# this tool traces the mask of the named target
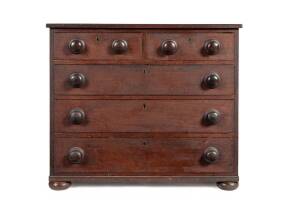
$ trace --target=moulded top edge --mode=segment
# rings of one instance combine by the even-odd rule
[[[242,28],[242,24],[53,24],[49,23],[51,24],[46,24],[46,27],[56,29],[235,29]]]

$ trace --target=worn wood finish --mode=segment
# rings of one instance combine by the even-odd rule
[[[232,191],[230,190],[235,190],[238,186],[238,182],[236,181],[237,182],[233,181],[224,181],[222,182],[217,182],[217,185],[220,189],[225,190]]]
[[[54,53],[53,58],[56,59],[87,60],[91,59],[106,60],[112,60],[116,61],[121,60],[131,60],[135,59],[138,60],[142,58],[142,33],[113,33],[115,32],[107,33],[98,32],[96,33],[55,33],[54,40]],[[86,49],[83,53],[77,54],[72,54],[68,46],[70,41],[74,39],[79,39],[85,42]],[[120,54],[115,52],[112,47],[113,40],[126,40],[128,44],[128,50],[125,52]]]
[[[50,113],[50,168],[49,187],[55,190],[67,189],[72,183],[133,184],[195,184],[209,182],[215,182],[221,189],[232,190],[237,188],[239,179],[238,174],[238,33],[241,24],[198,24],[180,25],[148,24],[46,24],[50,28],[50,90],[51,94]],[[217,82],[204,83],[209,74],[215,74],[208,80]],[[71,45],[72,51],[68,48],[72,39],[76,39]]]
[[[233,95],[234,84],[233,71],[234,69],[232,65],[56,65],[54,69],[55,73],[55,78],[54,82],[56,95],[140,95],[161,95],[159,96],[168,95]],[[220,85],[216,88],[212,89],[206,88],[204,82],[205,76],[213,72],[217,73],[221,77]],[[78,72],[84,75],[87,81],[87,84],[79,88],[75,88],[70,84],[69,77],[73,72]]]
[[[209,100],[57,100],[55,107],[55,132],[163,132],[211,132],[209,133],[220,132],[225,133],[232,132],[233,128],[233,102],[230,100],[217,100],[213,101]],[[205,113],[212,109],[216,109],[222,114],[219,123],[212,125],[205,125],[202,120]],[[69,120],[69,112],[75,108],[80,108],[85,112],[86,120],[81,124],[72,124]]]
[[[146,58],[156,60],[234,60],[234,34],[230,33],[189,33],[185,32],[181,33],[159,33],[150,33],[146,34],[145,38],[145,50]],[[221,48],[218,54],[214,55],[207,55],[203,53],[203,47],[205,42],[210,39],[214,39],[218,40],[221,44]],[[166,40],[173,40],[177,42],[178,48],[177,52],[171,55],[167,55],[161,54],[159,48],[161,43]]]
[[[133,33],[97,32],[89,33],[55,33],[54,46],[54,59],[94,60],[111,60],[115,61],[122,60],[142,60],[142,46],[144,46],[145,55],[145,59],[154,60],[233,60],[234,56],[234,33],[159,33]],[[213,39],[218,40],[221,44],[221,48],[219,53],[215,55],[207,55],[203,53],[203,46],[208,39]],[[165,55],[160,51],[161,46],[163,42],[170,39],[176,41],[178,45],[178,50],[173,55]],[[75,39],[84,42],[85,50],[77,54],[72,53],[69,47],[69,42]],[[115,40],[122,40],[126,41],[128,45],[128,49],[126,52],[119,54],[114,51],[112,45]]]
[[[54,190],[63,190],[69,188],[71,186],[71,182],[69,181],[49,181],[49,187]]]
[[[232,166],[234,147],[231,139],[182,139],[166,138],[162,139],[140,138],[113,138],[91,139],[61,139],[55,140],[55,153],[56,157],[54,162],[55,174],[60,175],[69,175],[73,173],[81,175],[123,176],[134,175],[138,176],[157,175],[170,176],[174,174],[179,176],[184,175],[198,175],[204,173],[207,175],[234,175]],[[223,153],[216,163],[209,164],[203,160],[203,156],[204,150],[209,146],[213,146],[219,149]],[[85,153],[85,158],[83,162],[79,164],[71,164],[67,158],[69,149],[73,147],[79,147],[83,149]]]

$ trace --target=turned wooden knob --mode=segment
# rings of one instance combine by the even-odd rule
[[[207,162],[209,164],[215,163],[219,158],[220,156],[219,150],[215,147],[209,147],[207,148],[206,148],[203,154],[205,162]]]
[[[221,45],[219,41],[214,39],[210,39],[210,40],[205,41],[203,48],[204,49],[204,53],[208,55],[213,55],[218,54],[219,51],[221,47]]]
[[[206,87],[210,89],[213,89],[218,87],[220,83],[220,76],[216,73],[211,73],[209,74],[205,77],[203,81],[204,81],[205,88]]]
[[[84,111],[80,108],[76,108],[72,109],[69,113],[69,119],[72,124],[81,124],[85,119],[85,115]]]
[[[80,54],[84,52],[86,48],[85,42],[82,40],[76,39],[74,39],[70,41],[69,44],[69,48],[73,55],[74,54]]]
[[[203,118],[206,125],[213,125],[217,124],[220,120],[220,112],[216,110],[211,110],[205,113]]]
[[[79,88],[85,85],[86,81],[86,79],[84,75],[80,73],[74,73],[70,74],[69,78],[69,82],[72,87],[75,88]]]
[[[112,43],[112,49],[115,53],[120,54],[127,52],[128,48],[128,44],[126,40],[114,40]]]
[[[166,55],[172,55],[176,53],[178,48],[177,42],[173,40],[166,40],[161,43],[161,47],[160,48],[162,53]]]
[[[78,164],[82,163],[83,160],[85,155],[84,150],[78,147],[74,147],[70,149],[68,155],[68,159],[70,162],[70,163],[74,164]]]

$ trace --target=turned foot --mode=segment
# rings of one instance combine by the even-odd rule
[[[63,190],[69,188],[71,186],[71,182],[57,181],[50,181],[49,183],[49,187],[54,190]]]
[[[229,190],[227,191],[234,190],[238,187],[238,182],[227,181],[225,182],[218,182],[216,183],[219,188],[223,190]]]

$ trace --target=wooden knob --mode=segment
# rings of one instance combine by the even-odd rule
[[[220,83],[220,77],[216,72],[215,74],[214,72],[209,74],[204,78],[203,82],[204,80],[204,84],[206,88],[213,89],[218,87]]]
[[[128,44],[126,40],[114,40],[112,43],[112,49],[115,53],[120,54],[127,52],[128,48]]]
[[[166,55],[172,55],[176,53],[178,48],[177,42],[173,40],[166,40],[162,42],[161,45],[161,52]]]
[[[70,162],[70,163],[74,164],[78,164],[82,163],[82,162],[84,159],[85,155],[84,150],[78,147],[74,147],[70,149],[68,155],[68,159]]]
[[[75,88],[79,88],[85,85],[86,81],[86,79],[84,75],[80,73],[74,73],[70,74],[69,78],[69,82],[72,87]]]
[[[214,39],[210,39],[210,40],[205,41],[203,48],[204,49],[204,53],[207,55],[213,55],[218,54],[219,51],[221,47],[221,45],[219,41]]]
[[[206,125],[213,125],[217,124],[220,120],[220,112],[216,110],[212,109],[214,110],[211,110],[206,113],[205,113],[203,118]]]
[[[205,162],[209,164],[215,163],[219,158],[220,156],[219,150],[215,147],[210,147],[206,148],[203,154]]]
[[[69,113],[69,119],[72,124],[81,124],[85,119],[85,115],[84,111],[80,108],[76,108],[72,109]]]
[[[69,44],[69,48],[73,55],[74,54],[80,54],[84,52],[86,48],[85,42],[82,40],[76,39],[74,39],[70,41]]]

